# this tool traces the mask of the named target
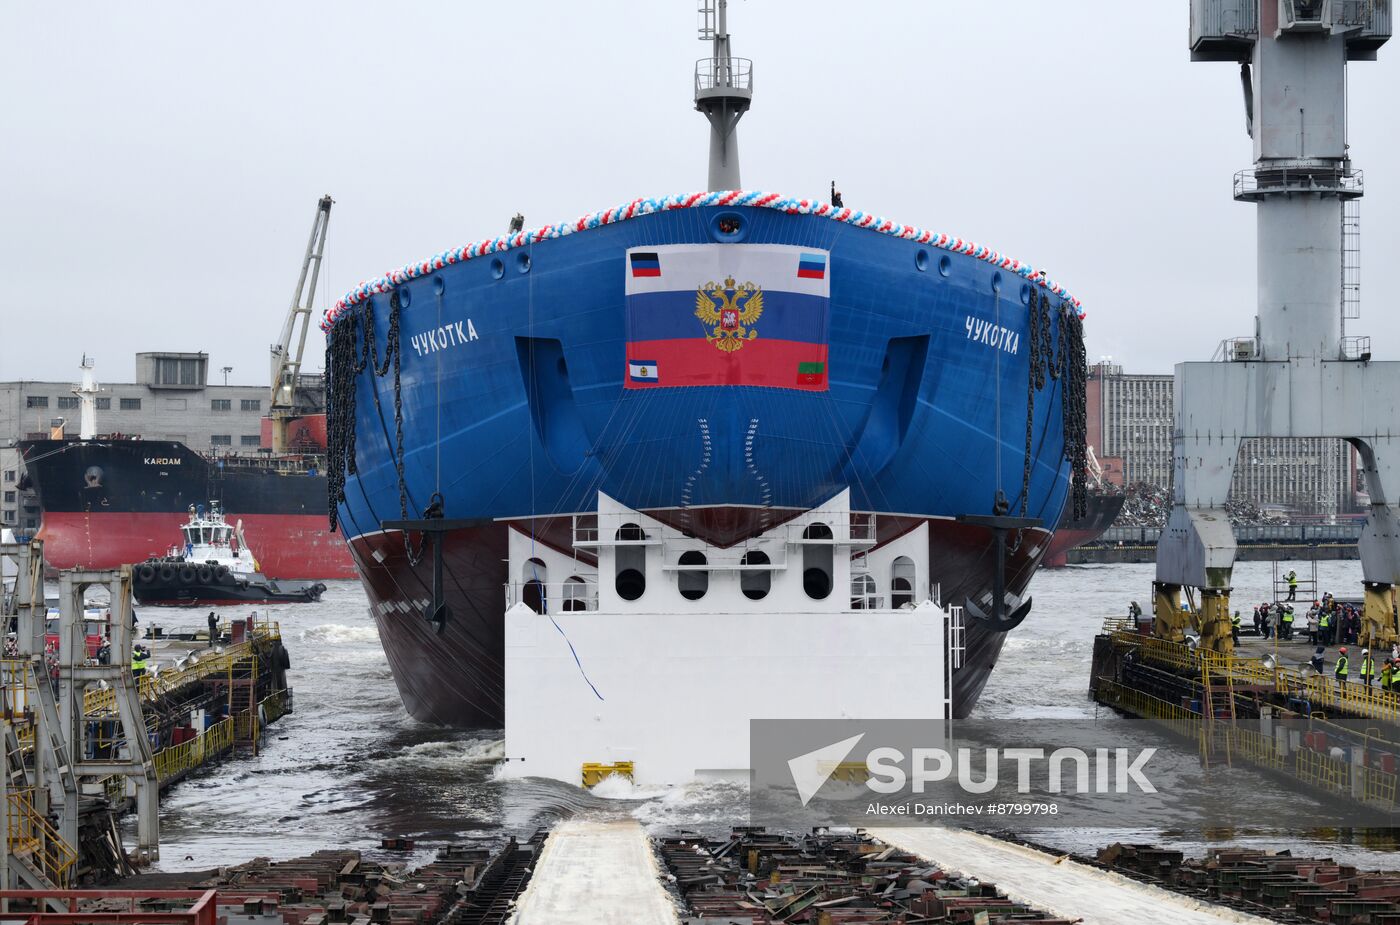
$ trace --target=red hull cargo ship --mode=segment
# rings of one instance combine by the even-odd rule
[[[273,579],[332,579],[356,577],[353,562],[343,538],[327,529],[327,485],[319,455],[205,457],[180,442],[139,439],[101,438],[92,440],[33,440],[20,443],[28,481],[40,500],[45,558],[50,568],[111,568],[164,554],[188,517],[190,507],[215,501],[241,519],[249,544],[258,551],[263,574]]]

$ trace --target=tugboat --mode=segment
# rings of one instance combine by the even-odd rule
[[[188,521],[182,526],[183,546],[171,548],[165,557],[152,557],[135,566],[133,573],[133,593],[141,604],[186,606],[254,602],[317,602],[326,586],[319,582],[293,582],[270,580],[261,573],[255,556],[244,539],[241,520],[230,527],[217,501],[211,501],[207,513],[203,505],[190,505]]]

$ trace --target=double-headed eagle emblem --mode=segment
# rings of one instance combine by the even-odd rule
[[[742,348],[745,342],[758,337],[758,332],[750,328],[763,313],[763,294],[761,288],[750,281],[738,286],[731,276],[722,285],[712,282],[702,285],[697,291],[695,315],[705,327],[712,329],[706,335],[706,340],[725,353],[731,353]]]

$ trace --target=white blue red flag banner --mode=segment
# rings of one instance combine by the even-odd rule
[[[820,391],[828,390],[828,325],[830,294],[829,251],[788,245],[703,244],[641,247],[628,250],[626,265],[627,339],[627,389],[737,385]]]

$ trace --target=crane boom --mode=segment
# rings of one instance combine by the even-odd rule
[[[271,346],[271,396],[269,404],[273,453],[282,453],[287,451],[287,421],[305,411],[298,406],[297,397],[306,338],[310,325],[316,287],[321,268],[330,212],[333,201],[328,194],[319,200],[299,277],[284,324],[279,341]],[[294,353],[291,346],[294,338],[296,342]]]

